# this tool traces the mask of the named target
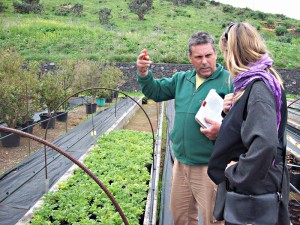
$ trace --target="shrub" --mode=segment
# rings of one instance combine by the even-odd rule
[[[289,34],[282,36],[278,37],[278,41],[284,43],[292,43],[292,38],[291,34]]]
[[[64,4],[57,7],[55,11],[55,15],[62,16],[66,16],[70,14],[71,12],[74,13],[75,16],[80,16],[83,10],[83,5],[78,3],[73,6],[69,4]]]
[[[176,5],[192,5],[193,3],[193,1],[191,0],[173,0],[173,3]]]
[[[275,32],[277,36],[281,36],[287,33],[288,33],[287,28],[283,26],[278,26],[275,28]]]
[[[197,8],[202,8],[206,6],[206,2],[203,0],[194,0],[193,3],[193,5]]]
[[[60,7],[57,7],[54,14],[58,16],[65,16],[69,15],[71,11],[67,8],[59,6]]]
[[[22,2],[33,5],[35,4],[39,4],[40,0],[23,0]]]
[[[139,20],[144,20],[144,16],[148,11],[152,9],[153,1],[154,0],[131,0],[129,4],[129,7],[132,13],[134,13],[138,15]]]
[[[209,2],[211,3],[209,4],[216,6],[220,5],[220,2],[217,2],[213,0]]]
[[[14,11],[17,13],[23,14],[27,14],[31,12],[38,14],[42,12],[43,11],[43,7],[40,3],[39,5],[39,0],[25,0],[21,3],[17,2],[13,2]]]
[[[268,16],[269,15],[263,12],[259,11],[257,13],[257,19],[264,20],[266,20]]]
[[[267,25],[274,25],[274,23],[275,23],[273,19],[269,18],[270,19],[267,19],[266,23],[267,21]]]
[[[76,4],[75,4],[73,8],[73,13],[74,11],[75,16],[80,16],[83,10],[83,5],[78,3]]]
[[[292,23],[290,21],[286,21],[285,20],[284,25],[287,29],[292,27]]]
[[[287,18],[285,15],[281,14],[276,14],[276,16],[278,19],[282,19],[283,20]]]
[[[6,9],[9,7],[5,6],[1,1],[0,3],[0,12],[2,12]]]
[[[112,16],[111,15],[111,9],[107,8],[101,8],[99,11],[99,20],[100,24],[108,24]]]
[[[234,11],[234,7],[230,5],[224,5],[222,10],[223,12],[232,13]]]

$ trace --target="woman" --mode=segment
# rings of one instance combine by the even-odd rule
[[[288,210],[289,178],[287,169],[284,162],[286,148],[285,147],[286,138],[285,133],[285,129],[287,118],[287,113],[286,100],[281,79],[276,71],[272,68],[273,60],[270,58],[269,53],[261,37],[255,28],[248,23],[243,23],[230,24],[220,41],[220,47],[224,55],[227,67],[234,78],[234,93],[225,97],[224,104],[224,111],[229,108],[229,110],[222,123],[208,167],[208,173],[211,178],[217,185],[226,180],[230,190],[247,195],[259,195],[269,193],[275,193],[280,191],[282,195],[282,200],[280,204],[278,215],[273,215],[277,220],[277,224],[282,225],[290,225]],[[226,224],[234,224],[228,222],[225,217]],[[246,213],[253,213],[249,209]]]

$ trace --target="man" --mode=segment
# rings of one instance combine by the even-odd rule
[[[207,129],[202,128],[199,132],[200,126],[195,120],[195,116],[210,89],[215,89],[220,95],[224,96],[232,91],[232,85],[228,84],[229,78],[229,72],[225,70],[220,64],[216,64],[217,54],[213,38],[207,32],[197,32],[190,37],[188,44],[188,57],[195,69],[184,72],[177,72],[170,78],[154,79],[152,73],[148,68],[151,64],[150,57],[146,54],[147,50],[142,50],[137,60],[137,79],[145,96],[157,102],[166,100],[175,99],[175,116],[174,127],[170,135],[173,145],[174,154],[176,159],[173,168],[173,173],[170,206],[174,221],[174,225],[198,225],[198,211],[197,206],[200,208],[204,225],[217,224],[213,218],[212,213],[214,205],[215,190],[215,186],[207,174],[207,166],[213,147],[213,142],[219,130],[220,124],[211,120],[206,120],[213,125]]]

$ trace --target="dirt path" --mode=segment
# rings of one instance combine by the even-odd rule
[[[135,115],[125,127],[124,125],[124,129],[135,130],[142,131],[146,131],[151,132],[151,127],[148,119],[142,109],[139,109]],[[148,100],[147,104],[142,104],[143,109],[145,110],[152,124],[153,129],[154,133],[156,133],[157,127],[158,118],[159,114],[159,108],[160,104],[155,102],[151,100]]]

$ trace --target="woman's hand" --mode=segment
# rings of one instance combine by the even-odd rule
[[[228,164],[227,165],[225,170],[229,167],[236,164],[238,162],[236,161],[232,161]]]
[[[229,112],[233,99],[234,94],[232,93],[225,95],[223,105],[223,112],[226,114]]]

